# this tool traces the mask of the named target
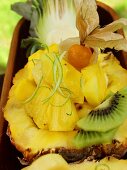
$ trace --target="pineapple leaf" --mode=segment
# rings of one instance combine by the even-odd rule
[[[26,39],[24,39],[22,40],[21,45],[22,48],[27,48],[26,58],[27,57],[28,57],[34,53],[38,50],[40,49],[45,50],[43,49],[48,49],[47,45],[46,44],[42,44],[39,40],[38,38],[34,38],[30,37]]]
[[[16,3],[11,5],[11,9],[17,13],[25,18],[25,19],[30,20],[31,18],[31,14],[32,14],[31,10],[32,8],[32,4],[29,2],[18,2]]]

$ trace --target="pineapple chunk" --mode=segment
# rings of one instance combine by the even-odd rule
[[[111,157],[105,158],[99,161],[89,161],[85,160],[81,163],[76,163],[68,164],[60,155],[56,154],[49,154],[47,155],[41,156],[41,157],[34,161],[31,165],[27,167],[22,169],[23,170],[126,170],[127,164],[127,160],[119,160],[115,158]],[[49,163],[50,160],[50,165]]]
[[[111,157],[107,157],[99,161],[88,161],[86,160],[81,163],[77,164],[74,164],[70,165],[70,169],[68,170],[126,170],[127,166],[127,160],[119,160],[115,158]]]
[[[16,99],[20,100],[18,101],[23,101],[30,97],[32,95],[36,88],[36,86],[33,81],[31,81],[27,79],[20,79],[22,80],[18,81],[17,85],[15,87],[15,91],[14,91]]]
[[[16,73],[14,78],[13,79],[13,83],[14,85],[17,81],[22,80],[20,79],[25,77],[25,73],[24,68],[20,70]]]
[[[126,86],[127,86],[127,70],[123,68],[120,64],[120,62],[112,55],[114,54],[100,54],[99,57],[99,61],[101,66],[103,70],[107,76],[108,77],[108,81],[107,94],[111,93],[109,92],[114,92],[114,93],[123,88]]]
[[[70,100],[72,99],[68,99],[66,102],[66,98],[61,95],[57,91],[51,99],[50,102],[51,103],[48,108],[48,112],[47,110],[49,117],[48,115],[49,119],[48,122],[49,126],[49,130],[52,131],[72,131],[75,127],[76,123],[78,120],[78,115],[76,111],[75,107],[72,101]]]
[[[25,168],[21,169],[24,170],[68,170],[70,169],[68,163],[58,154],[48,154],[43,156],[42,156],[35,161],[29,166]]]
[[[72,92],[71,99],[72,97],[73,102],[78,103],[79,103],[83,104],[84,100],[84,96],[81,90],[81,86],[80,84],[81,78],[81,74],[78,70],[77,71],[74,67],[64,60],[62,60],[63,76],[63,81],[61,86],[65,87]]]
[[[85,97],[87,101],[90,105],[95,106],[99,105],[103,100],[105,98],[107,86],[106,77],[102,69],[98,63],[97,64],[91,65],[87,67],[85,67],[82,71],[82,90]]]
[[[33,76],[32,71],[35,65],[34,65],[33,61],[29,61],[25,66],[24,68],[24,72],[26,76],[25,76],[28,80],[33,81],[34,81],[34,77]]]
[[[114,139],[115,139],[122,143],[126,145],[127,139],[127,118],[118,129],[116,132]]]
[[[36,83],[37,84],[38,84],[43,74],[43,79],[46,83],[51,85],[53,82],[53,74],[52,70],[53,64],[54,57],[53,59],[52,53],[58,53],[58,45],[56,44],[54,44],[50,46],[48,50],[47,49],[43,50],[40,50],[31,56],[29,58],[29,62],[35,60],[35,65],[32,71],[32,74]]]
[[[47,82],[45,83],[51,85],[53,84],[53,68],[52,70],[53,66],[53,60],[54,60],[50,53],[47,53],[47,55],[43,55],[39,58],[41,59],[37,61],[34,68],[32,73],[35,81],[36,83],[37,84],[38,84],[41,78],[42,75],[43,77],[43,82]]]
[[[39,88],[37,93],[30,102],[26,103],[24,107],[26,112],[33,120],[37,126],[38,127],[42,129],[48,129],[48,120],[49,118],[48,119],[49,115],[47,113],[48,108],[49,104],[48,102],[45,102],[43,105],[42,101],[46,99],[48,95],[49,97],[50,93],[50,89],[46,87],[42,87],[40,88]]]
[[[67,99],[57,92],[46,102],[43,103],[44,100],[50,95],[51,91],[50,89],[46,87],[43,87],[39,89],[36,95],[33,99],[32,101],[27,104],[26,103],[25,109],[28,115],[30,115],[38,127],[42,129],[48,129],[51,131],[69,131],[73,130],[78,119],[78,116],[74,105],[69,98],[67,102],[66,100]]]
[[[84,97],[82,93],[80,85],[81,73],[78,71],[76,69],[63,59],[61,62],[62,68],[63,77],[61,77],[62,79],[61,87],[63,87],[70,91],[72,93],[71,98],[72,98],[74,102],[79,103],[83,103],[84,99]],[[42,83],[52,86],[54,84],[53,73],[53,63],[55,58],[54,57],[52,54],[52,52],[57,52],[57,50],[53,50],[58,47],[55,46],[55,48],[54,47],[50,48],[50,51],[46,53],[46,52],[41,55],[39,60],[36,62],[32,72],[34,79],[36,83],[37,85],[43,75],[43,81]],[[47,55],[44,55],[45,54]]]

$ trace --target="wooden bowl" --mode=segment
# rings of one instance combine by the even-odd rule
[[[2,92],[0,106],[0,170],[20,170],[22,166],[17,158],[21,156],[19,152],[12,146],[6,134],[7,124],[8,123],[4,120],[3,113],[2,109],[3,109],[6,103],[8,98],[8,94],[12,84],[12,79],[16,72],[24,66],[27,61],[26,54],[26,49],[22,49],[20,48],[21,40],[29,36],[28,29],[29,31],[29,22],[24,19],[21,19],[15,28],[11,44],[7,68],[4,80]],[[100,2],[97,2],[98,6],[98,11],[100,18],[100,25],[103,26],[110,23],[115,20],[119,18],[115,11],[113,9],[106,5]],[[127,53],[120,51],[114,54],[118,57],[120,61],[122,66],[126,68],[127,68]],[[123,34],[122,30],[120,30],[119,33]]]

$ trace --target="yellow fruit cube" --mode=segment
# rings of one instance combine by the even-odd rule
[[[107,86],[107,82],[106,77],[102,69],[99,65],[98,63],[96,64],[94,64],[84,68],[82,71],[82,91],[87,101],[90,105],[95,106],[99,105],[103,100],[105,98]]]
[[[49,116],[48,115],[49,121],[48,119],[49,129],[51,131],[70,131],[74,130],[76,123],[78,120],[78,115],[75,107],[71,99],[67,99],[57,92],[56,92],[52,98],[50,99],[49,104],[50,102],[47,113]]]
[[[99,56],[99,60],[101,67],[107,76],[108,80],[107,95],[111,92],[115,92],[114,93],[123,88],[127,86],[127,70],[123,68],[120,64],[120,63],[115,56],[112,55],[114,54],[102,54],[100,55]]]
[[[27,79],[20,79],[22,80],[18,81],[17,85],[14,87],[16,87],[14,92],[15,94],[15,96],[18,100],[23,101],[24,101],[30,97],[34,92],[36,88],[36,86],[33,81],[31,81]]]
[[[49,154],[42,156],[35,161],[29,166],[25,168],[21,169],[24,170],[69,170],[70,168],[69,169],[69,164],[63,159],[61,155],[57,154]]]
[[[74,105],[69,98],[67,102],[66,100],[67,99],[57,92],[51,97],[52,98],[47,99],[50,95],[51,94],[51,90],[49,88],[45,87],[40,87],[37,93],[34,97],[32,101],[31,101],[25,105],[25,110],[27,114],[31,116],[35,123],[39,128],[48,130],[53,131],[69,131],[73,130],[78,119],[78,116]],[[48,101],[44,102],[46,98],[47,100]]]

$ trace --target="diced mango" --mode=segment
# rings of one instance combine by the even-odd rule
[[[81,103],[81,105],[84,101],[84,96],[81,90],[81,85],[80,87],[81,83],[80,85],[81,81],[80,83],[81,79],[81,74],[78,70],[77,71],[74,67],[64,60],[62,60],[61,64],[62,62],[63,76],[63,81],[61,86],[65,87],[66,88],[72,93],[71,97],[73,101],[73,102],[77,103]]]

